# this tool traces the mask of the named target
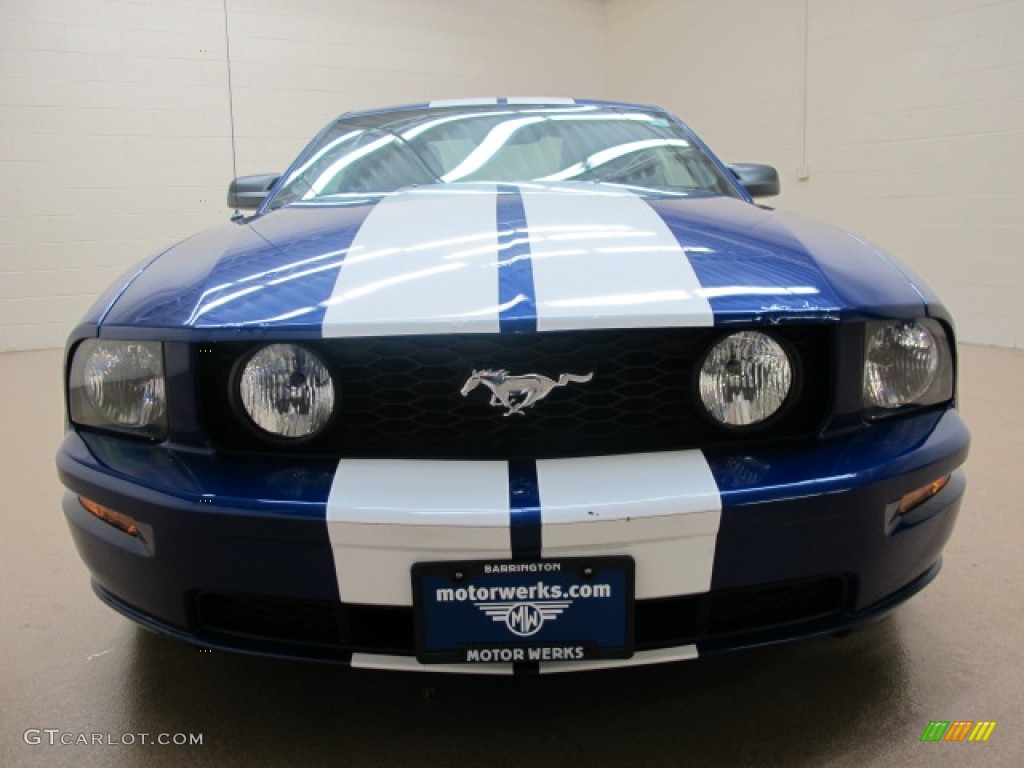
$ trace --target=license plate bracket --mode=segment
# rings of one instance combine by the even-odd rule
[[[424,663],[472,663],[630,658],[634,648],[633,626],[635,563],[629,556],[603,556],[514,561],[465,561],[416,563],[412,570],[417,659]]]

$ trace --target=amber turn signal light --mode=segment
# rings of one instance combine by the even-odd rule
[[[950,476],[946,475],[932,482],[905,495],[900,499],[897,512],[901,516],[905,515],[940,492],[949,482]]]
[[[80,504],[89,512],[102,521],[117,528],[122,531],[134,537],[138,537],[138,529],[137,522],[131,517],[84,497],[79,497]]]

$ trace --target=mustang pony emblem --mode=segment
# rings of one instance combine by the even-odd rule
[[[552,389],[572,383],[587,383],[593,378],[593,372],[583,375],[561,374],[557,381],[541,374],[509,375],[507,370],[474,370],[462,388],[461,393],[464,397],[481,384],[485,385],[491,392],[490,406],[503,406],[508,410],[502,415],[522,414],[523,409],[530,407],[548,395]]]

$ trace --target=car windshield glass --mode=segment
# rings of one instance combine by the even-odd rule
[[[597,182],[626,186],[643,193],[682,195],[737,195],[733,186],[686,130],[663,112],[586,105],[558,107],[494,107],[407,109],[341,118],[308,147],[271,202],[270,209],[292,204],[329,204],[415,185],[464,182]]]

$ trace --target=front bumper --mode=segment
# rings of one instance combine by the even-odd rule
[[[515,504],[515,471],[502,499],[494,490],[501,474],[495,463],[407,462],[336,462],[304,459],[288,467],[275,459],[196,454],[105,436],[70,431],[58,455],[66,518],[98,594],[111,606],[149,628],[207,647],[386,668],[437,669],[416,664],[408,566],[419,560],[509,558],[524,540],[506,506]],[[970,437],[954,409],[893,420],[834,439],[743,451],[709,451],[539,463],[538,555],[632,554],[637,569],[636,656],[626,661],[542,662],[542,672],[667,661],[841,630],[882,615],[926,585],[937,574],[941,551],[955,523],[965,485],[961,470]],[[141,536],[131,537],[86,513],[76,497],[84,496],[138,519]],[[894,502],[904,494],[952,472],[947,488],[903,518],[895,516]],[[460,665],[446,670],[501,672],[513,668]]]

